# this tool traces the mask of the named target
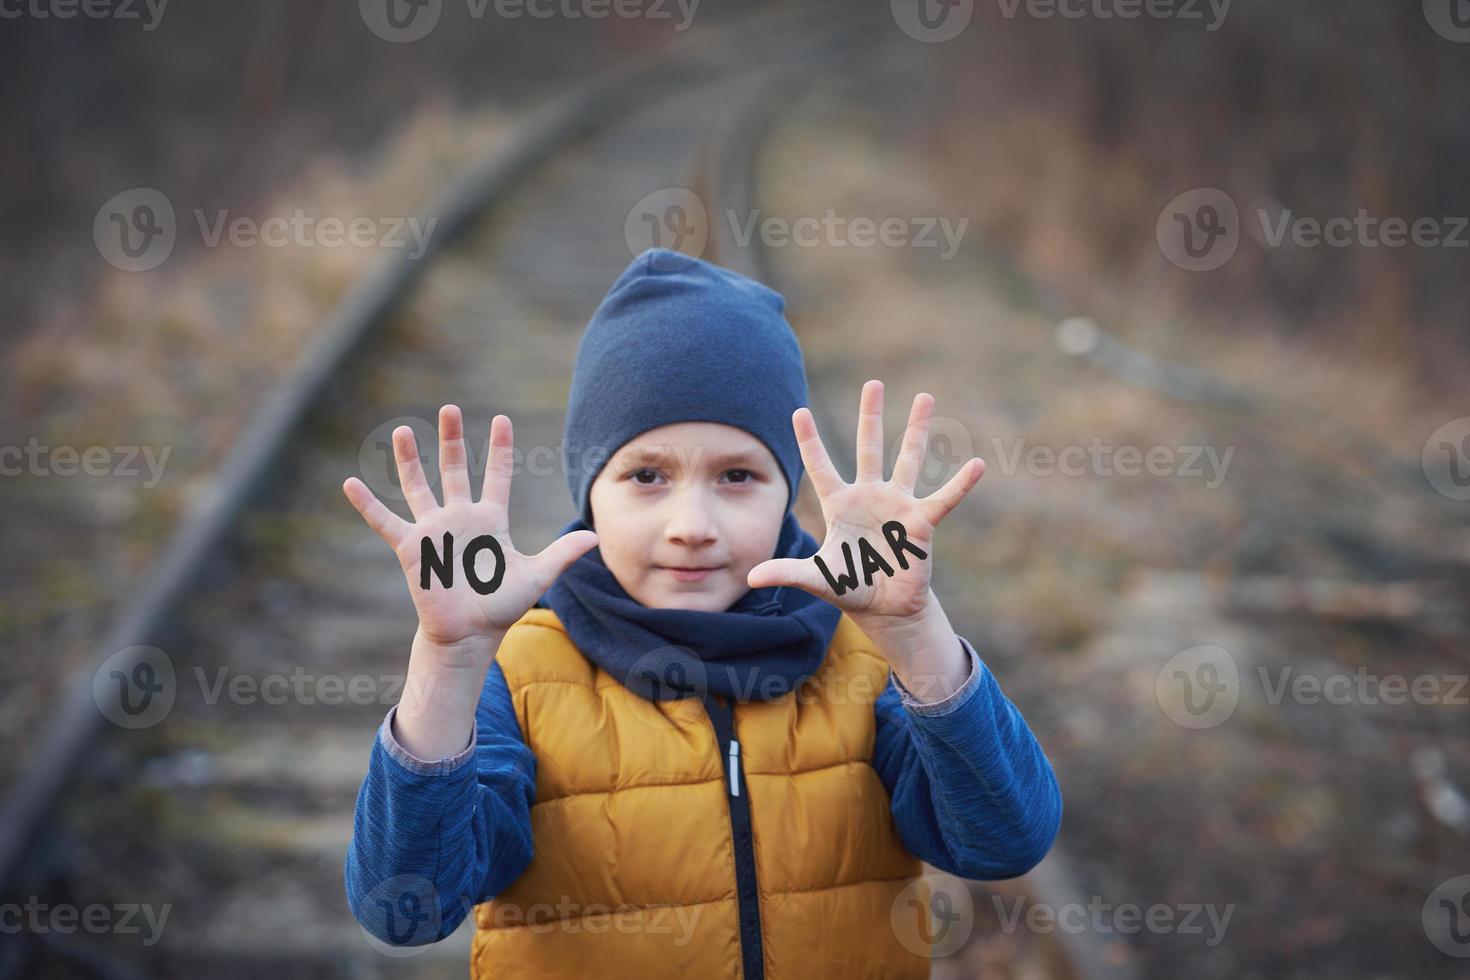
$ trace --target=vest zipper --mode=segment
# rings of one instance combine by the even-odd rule
[[[753,842],[749,797],[741,792],[740,747],[733,731],[733,707],[718,696],[706,694],[703,701],[719,742],[724,743],[728,762],[728,801],[735,854],[736,880],[742,955],[742,972],[746,980],[764,980],[763,942],[760,923],[759,896]]]

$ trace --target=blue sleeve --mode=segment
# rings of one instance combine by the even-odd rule
[[[491,899],[521,876],[533,856],[530,808],[535,796],[536,759],[523,740],[502,669],[492,661],[481,696],[468,746],[450,759],[424,762],[409,754],[391,735],[396,704],[379,727],[356,803],[353,835],[346,857],[345,880],[348,903],[356,919],[371,936],[395,946],[431,944],[453,933],[475,904]]]
[[[888,791],[900,838],[913,854],[937,868],[969,880],[996,880],[1018,877],[1037,865],[1050,849],[1061,824],[1062,806],[1060,791],[1049,761],[1017,708],[1002,693],[994,677],[968,641],[959,638],[971,661],[971,675],[964,685],[943,701],[926,705],[913,699],[894,675],[875,703],[876,732],[873,764]]]

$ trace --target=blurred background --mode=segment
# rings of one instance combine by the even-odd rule
[[[936,588],[957,630],[973,641],[1052,759],[1066,804],[1058,845],[1038,869],[1014,882],[942,883],[961,908],[935,977],[1470,977],[1470,405],[1468,388],[1470,4],[1234,0],[914,0],[844,5],[713,0],[260,0],[256,2],[0,1],[0,285],[9,315],[0,331],[0,495],[6,560],[0,568],[0,977],[463,976],[472,922],[433,947],[388,951],[365,936],[346,907],[341,868],[376,726],[399,695],[415,620],[399,569],[340,493],[355,474],[403,514],[387,434],[406,421],[429,448],[436,407],[453,400],[480,441],[497,411],[513,417],[519,457],[511,508],[519,548],[539,551],[572,516],[559,443],[575,343],[599,297],[634,254],[656,243],[738,268],[781,289],[804,349],[819,426],[841,460],[864,379],[884,379],[891,445],[919,390],[938,399],[924,486],[934,490],[973,454],[989,469],[937,542]],[[820,538],[821,516],[806,488],[797,515]]]

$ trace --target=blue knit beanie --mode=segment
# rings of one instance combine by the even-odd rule
[[[591,526],[590,487],[605,464],[627,441],[657,426],[686,421],[722,422],[750,433],[768,447],[788,483],[787,515],[794,505],[803,469],[791,421],[794,410],[808,403],[802,349],[783,314],[786,302],[780,293],[737,272],[666,249],[654,248],[639,255],[616,280],[590,320],[576,352],[564,437],[568,486],[581,519]]]

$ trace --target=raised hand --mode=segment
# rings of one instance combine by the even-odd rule
[[[404,521],[387,508],[358,477],[348,478],[343,485],[344,493],[366,521],[394,550],[407,580],[420,621],[420,633],[435,644],[447,647],[478,638],[498,638],[526,613],[551,584],[574,561],[597,544],[597,534],[587,529],[566,534],[532,557],[519,553],[512,544],[508,524],[513,438],[510,418],[497,414],[492,421],[489,442],[490,451],[479,501],[472,500],[461,414],[457,406],[444,405],[439,412],[439,455],[443,505],[437,501],[427,482],[411,427],[399,426],[392,435],[397,472],[414,521]],[[462,562],[465,549],[487,534],[494,542],[479,541],[472,566],[478,575],[469,575]],[[445,533],[452,535],[453,549],[444,563]],[[452,576],[452,585],[443,586],[444,575]]]
[[[834,467],[817,432],[811,411],[803,406],[793,414],[793,425],[803,460],[819,500],[828,531],[816,557],[771,559],[753,567],[746,581],[753,588],[790,584],[820,597],[849,613],[865,629],[898,623],[925,612],[931,601],[932,544],[936,528],[970,491],[984,473],[984,460],[972,457],[939,491],[919,500],[913,493],[927,450],[927,435],[934,408],[934,397],[922,392],[914,398],[903,444],[890,480],[884,481],[883,382],[871,379],[863,386],[859,409],[855,480],[846,483]]]

